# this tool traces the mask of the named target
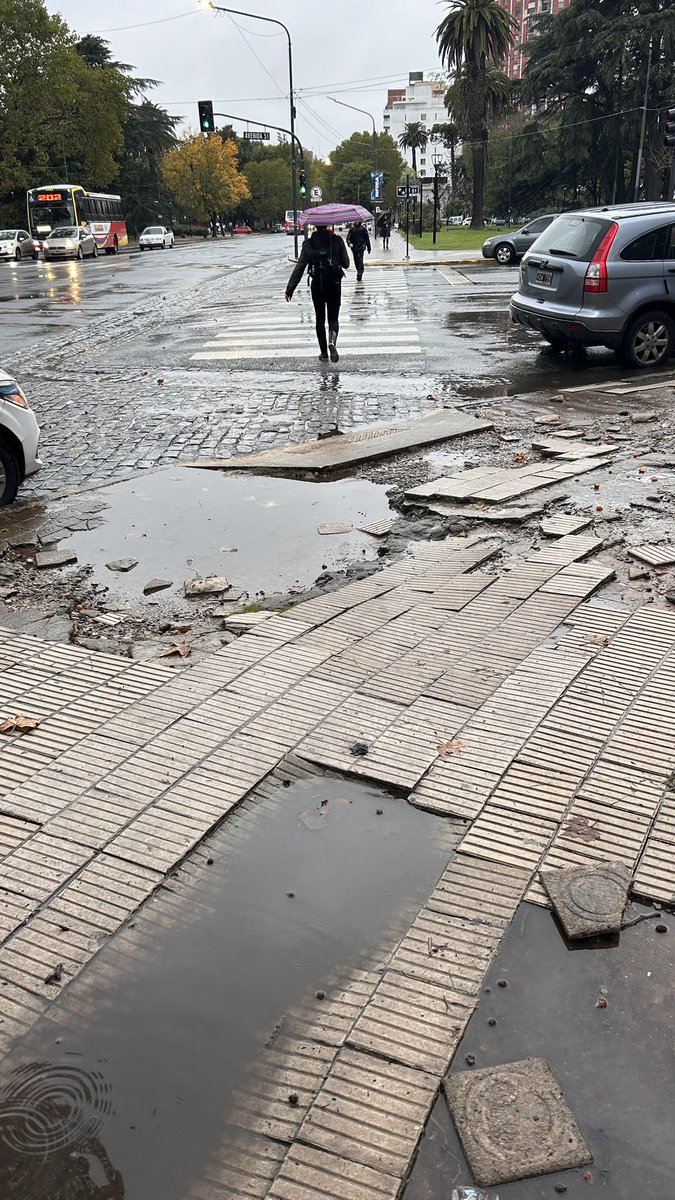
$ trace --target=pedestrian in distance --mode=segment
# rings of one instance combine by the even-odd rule
[[[364,254],[366,250],[371,254],[371,243],[367,228],[363,225],[362,221],[358,221],[351,227],[347,237],[347,243],[352,250],[354,261],[354,265],[357,272],[357,281],[361,281],[363,276],[364,264]]]
[[[316,316],[316,331],[320,352],[320,359],[336,362],[340,359],[336,346],[339,330],[339,314],[341,302],[341,281],[350,265],[348,254],[343,239],[327,227],[319,227],[303,244],[300,256],[287,284],[285,296],[288,303],[307,268],[312,298]],[[328,326],[328,340],[326,336],[326,319]]]
[[[391,229],[388,216],[382,218],[380,225],[380,235],[383,240],[383,250],[389,250],[389,241]]]

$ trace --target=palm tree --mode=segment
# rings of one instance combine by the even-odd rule
[[[473,179],[472,228],[483,228],[483,200],[485,176],[485,155],[487,135],[488,97],[487,75],[488,63],[500,64],[506,57],[515,35],[516,22],[496,0],[450,0],[449,11],[437,28],[436,35],[441,60],[448,67],[460,72],[464,66],[466,73],[466,90],[465,107],[462,117],[468,130],[472,153]]]
[[[425,149],[428,141],[428,135],[426,130],[420,122],[413,122],[406,124],[404,131],[398,138],[398,143],[401,148],[410,149],[412,153],[412,167],[414,173],[417,170],[416,163],[416,153],[418,149]]]

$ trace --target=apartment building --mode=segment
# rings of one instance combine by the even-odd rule
[[[422,72],[410,72],[407,88],[389,89],[383,116],[383,128],[397,143],[407,124],[418,122],[429,132],[435,123],[442,123],[448,119],[444,104],[444,98],[448,85],[444,80],[425,80]],[[417,166],[419,173],[423,174],[432,174],[431,159],[433,148],[430,143],[427,149],[417,152]],[[412,165],[412,151],[400,149],[408,164]]]
[[[530,37],[535,36],[534,30],[535,18],[541,14],[556,14],[568,4],[570,0],[498,0],[499,4],[511,14],[517,25],[517,32],[505,68],[510,79],[519,79],[522,75],[527,59],[527,44]]]

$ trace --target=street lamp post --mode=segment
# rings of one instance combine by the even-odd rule
[[[434,183],[433,202],[434,206],[433,217],[433,244],[436,245],[437,235],[438,192],[438,180],[440,169],[444,162],[444,156],[437,152],[432,155],[432,161],[434,168]]]
[[[209,0],[209,7],[215,11],[256,19],[280,26],[285,32],[288,42],[289,97],[290,101],[290,130],[285,132],[289,132],[292,140],[292,180],[294,223],[294,252],[296,259],[298,256],[298,235],[297,230],[298,206],[297,183],[297,164],[295,126],[296,112],[294,98],[292,49],[291,35],[287,26],[281,21],[277,19],[218,5]]]
[[[377,176],[377,141],[376,124],[374,116],[368,111],[339,100],[333,97],[328,97],[334,102],[342,106],[365,115],[371,120],[373,128],[373,175]],[[377,237],[377,232],[374,228],[374,236]]]

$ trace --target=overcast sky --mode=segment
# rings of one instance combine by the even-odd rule
[[[139,74],[163,81],[150,97],[183,119],[187,127],[197,128],[196,100],[213,98],[215,110],[287,126],[289,101],[279,98],[287,90],[287,45],[284,33],[260,22],[197,10],[198,0],[91,0],[46,0],[48,9],[59,12],[77,33],[98,33],[109,41],[114,58],[135,65]],[[295,86],[298,91],[298,133],[304,145],[324,157],[344,135],[369,126],[368,120],[330,101],[328,94],[372,112],[380,129],[387,88],[404,85],[409,70],[433,71],[440,68],[433,33],[446,7],[435,0],[398,0],[368,4],[360,0],[342,0],[334,6],[339,17],[330,21],[324,14],[332,7],[330,0],[233,0],[234,5],[285,21],[293,37]]]

